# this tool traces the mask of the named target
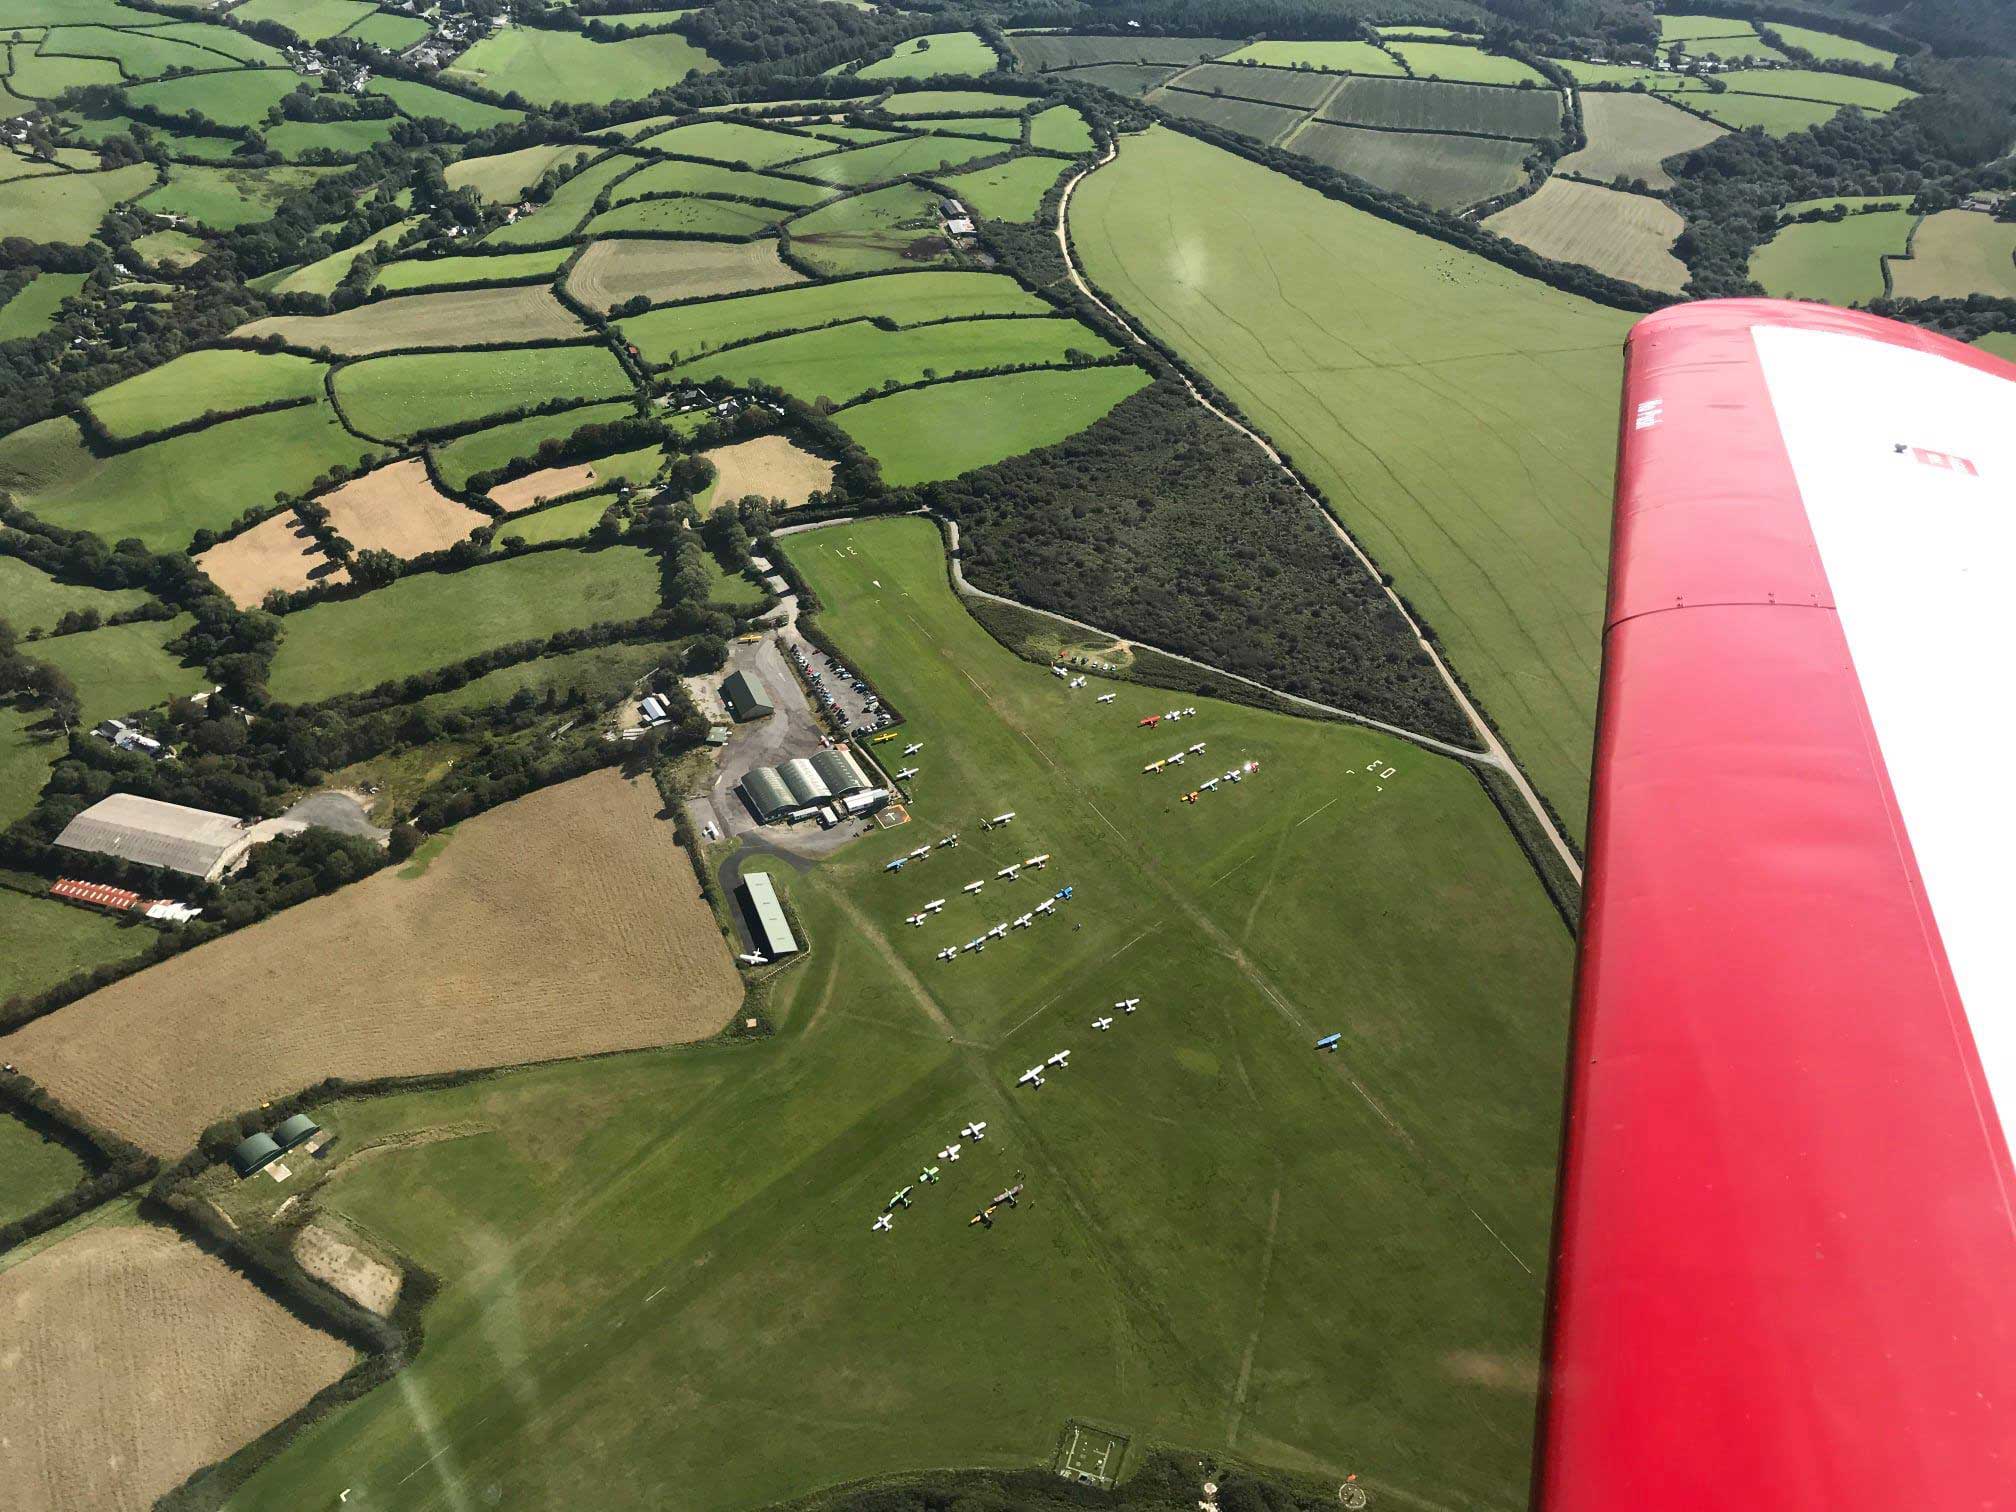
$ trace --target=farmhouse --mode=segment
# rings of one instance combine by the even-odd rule
[[[742,888],[756,941],[771,959],[798,951],[799,947],[790,928],[771,878],[767,873],[755,872],[744,875]]]
[[[100,854],[214,881],[240,864],[252,845],[273,837],[274,827],[132,794],[115,793],[77,814],[54,841],[58,846]]]
[[[730,712],[738,722],[771,715],[774,710],[761,683],[745,671],[737,670],[729,675],[721,684],[721,695]]]

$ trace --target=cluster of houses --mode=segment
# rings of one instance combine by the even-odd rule
[[[282,49],[286,61],[295,72],[309,78],[329,77],[341,89],[354,94],[362,94],[373,74],[370,68],[339,57],[326,56],[312,48],[289,46]]]
[[[412,46],[402,55],[409,61],[425,67],[442,67],[486,34],[509,27],[511,18],[503,13],[487,20],[473,15],[457,14],[439,17],[432,34]],[[410,0],[390,8],[409,14],[418,14],[420,9]]]
[[[731,394],[716,400],[706,389],[696,385],[681,382],[658,396],[657,404],[679,415],[708,409],[716,418],[731,419],[751,407],[765,409],[780,418],[786,413],[782,403],[740,394]]]
[[[162,742],[148,735],[139,727],[123,719],[114,718],[103,721],[90,731],[93,736],[111,743],[119,749],[144,755],[159,760],[171,754]]]

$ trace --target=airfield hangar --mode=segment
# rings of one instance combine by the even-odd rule
[[[54,841],[60,847],[120,858],[141,865],[164,868],[213,882],[238,865],[254,843],[267,836],[249,823],[224,814],[187,807],[134,794],[114,793],[76,815]]]
[[[768,824],[779,818],[808,811],[868,789],[874,785],[851,751],[831,748],[772,767],[753,768],[742,780],[743,795],[761,822]]]
[[[753,933],[766,954],[773,960],[799,949],[770,875],[762,872],[750,872],[743,877],[742,884]]]
[[[774,709],[761,682],[745,671],[737,670],[724,679],[721,685],[721,696],[734,719],[739,722],[771,715]]]
[[[280,1144],[269,1134],[262,1132],[253,1134],[240,1142],[232,1149],[229,1158],[234,1170],[240,1178],[249,1177],[277,1159],[282,1152]]]

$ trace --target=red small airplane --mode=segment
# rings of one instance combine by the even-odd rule
[[[1142,719],[1137,727],[1143,727],[1152,728],[1156,726],[1160,723],[1162,716],[1158,715],[1152,715]]]

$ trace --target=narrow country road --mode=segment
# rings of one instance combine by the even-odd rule
[[[1462,710],[1485,749],[1481,753],[1467,751],[1384,725],[1379,727],[1453,755],[1499,769],[1506,774],[1577,884],[1582,882],[1582,868],[1525,775],[1447,667],[1395,590],[1384,584],[1373,561],[1336,517],[1317,500],[1266,439],[1214,404],[1179,370],[1177,375],[1192,399],[1220,420],[1249,439],[1291,481],[1375,580],[1429,657],[1450,695]],[[1068,210],[1075,190],[1088,174],[1116,159],[1118,141],[1109,141],[1105,154],[1097,162],[1082,168],[1067,181],[1059,203],[1056,237],[1068,275],[1076,289],[1103,312],[1137,346],[1147,348],[1149,344],[1123,315],[1099,297],[1084,277],[1076,261],[1068,230]],[[1374,722],[1341,710],[1326,710],[1368,725]]]

